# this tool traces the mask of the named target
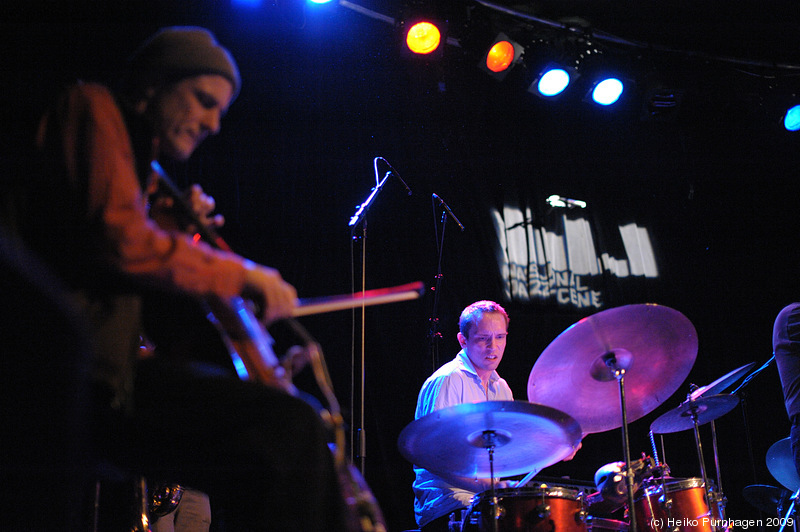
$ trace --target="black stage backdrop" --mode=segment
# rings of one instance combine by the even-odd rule
[[[696,83],[711,88],[685,100],[679,117],[665,121],[641,120],[638,107],[615,115],[568,103],[546,104],[510,83],[500,83],[477,70],[476,61],[454,53],[440,62],[420,63],[400,57],[391,26],[344,8],[319,14],[298,8],[283,12],[272,7],[248,15],[217,2],[70,3],[14,8],[1,24],[15,51],[4,79],[6,137],[3,156],[8,162],[30,137],[32,118],[57,84],[74,76],[100,80],[114,75],[116,61],[163,24],[198,24],[211,28],[240,61],[244,89],[224,120],[222,133],[208,141],[190,163],[167,168],[181,186],[197,181],[214,196],[227,221],[223,236],[243,255],[278,268],[303,297],[343,294],[361,286],[379,288],[423,280],[426,295],[415,301],[368,308],[365,315],[363,428],[366,436],[365,476],[382,507],[392,532],[414,527],[411,465],[397,451],[397,435],[413,418],[418,389],[433,368],[456,354],[457,315],[464,306],[478,299],[494,299],[506,306],[512,318],[507,350],[500,369],[518,399],[527,400],[527,381],[537,357],[559,334],[582,317],[609,308],[638,303],[659,303],[683,312],[697,330],[700,350],[686,382],[653,412],[630,424],[632,455],[651,454],[649,424],[684,400],[691,384],[704,385],[746,363],[764,364],[771,356],[771,323],[781,307],[798,298],[797,198],[800,193],[798,137],[787,135],[741,102],[718,102],[707,93],[723,80],[712,74]],[[768,447],[789,434],[777,373],[773,365],[746,387],[741,405],[716,421],[720,464],[728,518],[756,518],[760,515],[741,495],[750,484],[777,484],[765,466]],[[360,428],[361,312],[343,311],[299,320],[321,343],[350,428]],[[590,481],[601,465],[622,459],[621,432],[617,429],[587,436],[575,460],[547,468],[542,475]],[[664,457],[676,478],[701,476],[692,430],[664,436]],[[373,159],[388,160],[414,192],[409,196],[398,179],[389,179],[368,212],[366,234],[359,225],[354,236],[347,222],[376,182]],[[554,194],[587,202],[586,209],[551,207],[545,199]],[[444,224],[433,193],[445,200],[465,228],[462,232],[451,218]],[[709,425],[700,428],[709,474],[715,476]],[[536,262],[536,250],[527,246],[535,234],[549,236],[544,262]],[[627,227],[650,245],[631,248],[624,244],[619,227]],[[561,258],[573,269],[558,281],[546,263]],[[515,242],[513,268],[497,262],[510,253],[500,244],[510,234]],[[439,318],[440,341],[430,340],[432,317]],[[648,274],[624,268],[650,260]],[[438,304],[434,309],[433,287],[441,270]],[[388,170],[379,161],[378,179]],[[582,301],[577,292],[595,294]],[[575,266],[578,249],[584,265]]]

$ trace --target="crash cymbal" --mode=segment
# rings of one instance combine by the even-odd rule
[[[528,398],[531,402],[547,405],[565,412],[577,420],[585,434],[607,431],[622,426],[621,406],[619,385],[608,364],[614,360],[617,366],[625,370],[624,378],[627,420],[632,422],[649,413],[671,396],[685,380],[694,363],[697,354],[698,342],[695,328],[683,314],[668,307],[652,304],[637,304],[605,310],[578,321],[559,335],[542,353],[532,369],[528,383]]]
[[[743,488],[743,497],[752,505],[763,512],[771,516],[780,516],[789,506],[792,493],[786,489],[765,485],[751,485]]]
[[[488,401],[477,403],[463,404],[437,410],[412,422],[403,429],[398,440],[398,447],[402,455],[410,462],[435,473],[444,473],[471,478],[491,478],[491,473],[488,448],[494,446],[493,461],[495,478],[526,473],[546,467],[570,455],[581,440],[581,429],[577,422],[566,414],[553,408],[521,401]]]
[[[766,463],[769,471],[778,482],[787,489],[793,492],[797,491],[800,486],[800,477],[795,467],[790,439],[788,437],[778,441],[769,448],[766,457]]]
[[[699,388],[690,394],[689,398],[694,400],[704,396],[710,396],[719,394],[725,391],[748,372],[756,362],[752,362],[732,371],[708,385]]]
[[[660,434],[677,432],[692,429],[694,425],[693,415],[696,414],[698,426],[705,424],[718,418],[732,410],[739,402],[739,397],[728,394],[720,394],[700,398],[695,401],[686,401],[676,408],[662,415],[653,422],[650,429],[653,433]]]

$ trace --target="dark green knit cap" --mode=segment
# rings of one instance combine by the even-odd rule
[[[232,83],[234,99],[240,90],[241,80],[238,68],[230,52],[219,44],[213,34],[205,28],[189,26],[176,26],[161,29],[141,45],[131,58],[129,65],[133,76],[143,76],[147,79],[169,81],[204,74],[217,74],[226,78]]]

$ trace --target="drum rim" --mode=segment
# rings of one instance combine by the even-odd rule
[[[664,479],[663,483],[667,493],[703,487],[703,479],[698,477],[690,477],[686,478],[672,478]],[[652,483],[644,486],[644,496],[647,497],[660,493],[662,486],[662,479],[652,479]],[[715,492],[716,488],[714,482],[709,479],[708,483],[711,492]]]
[[[625,532],[629,531],[629,523],[622,520],[597,517],[589,515],[586,519],[587,530],[592,530],[593,523],[602,524],[611,524],[615,526],[598,527],[606,530],[612,530],[620,532]]]
[[[499,498],[525,498],[545,497],[580,502],[584,499],[583,491],[567,487],[549,484],[545,486],[525,486],[517,488],[499,488],[495,489],[495,495]],[[476,506],[485,499],[492,496],[491,490],[486,490],[473,496],[470,506]]]

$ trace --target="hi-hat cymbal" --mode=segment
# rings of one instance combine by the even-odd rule
[[[793,492],[797,491],[800,486],[800,477],[795,467],[790,438],[788,437],[778,441],[769,448],[766,457],[766,463],[769,471],[778,482],[787,489]]]
[[[622,426],[621,406],[619,385],[609,364],[625,370],[624,379],[627,421],[632,422],[651,412],[673,394],[687,377],[696,359],[698,342],[695,328],[683,314],[668,307],[652,304],[637,304],[605,310],[578,321],[559,335],[542,353],[532,369],[528,383],[528,398],[531,402],[547,405],[565,412],[577,420],[585,434],[607,431]]]
[[[743,488],[743,497],[752,505],[763,512],[771,516],[780,516],[789,506],[792,493],[786,489],[765,485],[751,485]]]
[[[434,472],[472,478],[491,478],[491,471],[488,448],[493,447],[493,471],[496,478],[521,474],[546,467],[569,456],[581,441],[581,429],[577,422],[566,414],[550,407],[519,401],[489,401],[477,403],[463,404],[437,410],[412,422],[403,429],[398,440],[398,449],[409,462]]]
[[[708,385],[697,389],[690,394],[689,398],[694,400],[704,396],[710,396],[720,394],[746,374],[751,369],[755,363],[751,362],[732,371]]]
[[[677,432],[692,429],[695,423],[694,418],[696,414],[698,426],[705,424],[718,418],[732,410],[739,403],[739,399],[736,395],[724,394],[719,394],[700,398],[695,401],[688,400],[676,408],[662,415],[653,422],[650,429],[653,433],[660,434]]]

